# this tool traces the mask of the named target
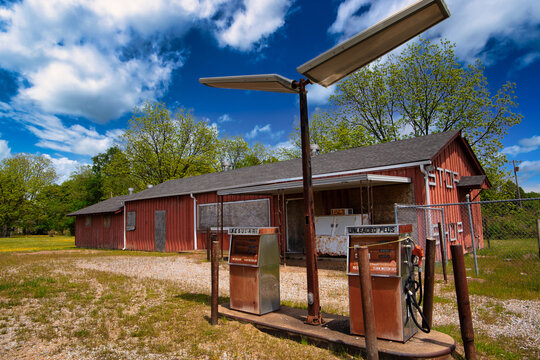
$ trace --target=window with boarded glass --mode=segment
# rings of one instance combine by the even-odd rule
[[[105,217],[104,215],[103,221],[104,227],[110,227],[111,223],[111,217],[110,215],[106,215]]]
[[[135,230],[136,220],[136,212],[134,211],[131,211],[127,212],[126,226],[126,230],[129,231],[133,231]]]
[[[223,205],[224,216],[223,217],[224,227],[265,227],[270,226],[270,206],[269,199],[260,199],[256,200],[251,200],[231,202],[225,202]],[[209,204],[202,204],[198,205],[198,229],[204,229],[218,226],[218,222],[221,207],[220,204],[211,203]]]
[[[86,227],[90,227],[92,224],[92,216],[88,215],[85,218],[85,225]]]

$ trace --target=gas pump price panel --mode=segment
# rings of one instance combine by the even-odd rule
[[[347,227],[347,233],[350,239],[348,255],[348,275],[357,275],[359,271],[358,268],[358,261],[356,252],[352,249],[355,245],[362,246],[369,246],[368,250],[370,259],[370,271],[372,275],[389,276],[400,276],[400,267],[398,266],[400,259],[399,243],[396,242],[387,244],[383,244],[376,246],[377,243],[382,243],[395,240],[396,235],[399,237],[400,232],[411,232],[412,228],[404,227],[404,225],[364,225],[362,226]],[[388,238],[382,239],[383,236]]]
[[[229,266],[230,276],[230,308],[259,315],[280,309],[280,301],[279,268],[280,261],[278,241],[278,228],[229,228],[230,242]]]
[[[365,335],[364,330],[358,261],[357,255],[354,246],[368,246],[375,320],[376,337],[384,339],[405,342],[417,332],[412,321],[408,318],[405,295],[403,290],[409,268],[406,263],[406,247],[411,246],[408,241],[399,241],[412,233],[412,225],[386,224],[382,225],[367,225],[347,227],[348,242],[347,263],[347,272],[349,283],[350,333],[358,335]]]

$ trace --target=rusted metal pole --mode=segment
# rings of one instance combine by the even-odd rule
[[[320,310],[319,291],[317,261],[315,249],[314,205],[312,183],[311,155],[308,119],[307,94],[305,87],[310,81],[303,79],[297,84],[300,90],[299,94],[300,100],[300,116],[302,159],[303,185],[305,224],[305,247],[306,257],[308,301],[308,314],[306,323],[314,325],[321,325],[323,321]]]
[[[443,274],[445,284],[448,282],[447,277],[447,255],[446,251],[447,249],[445,235],[444,230],[441,223],[440,222],[436,225],[438,226],[439,236],[440,246],[441,258]]]
[[[211,273],[211,283],[212,287],[211,292],[211,324],[215,326],[218,322],[218,308],[219,286],[219,260],[218,256],[219,248],[219,242],[215,239],[212,243],[212,250]]]
[[[206,231],[206,243],[207,257],[207,261],[210,261],[211,246],[210,233],[210,228],[207,228]]]
[[[425,321],[424,319],[423,327],[431,329],[432,325],[433,306],[434,296],[434,282],[435,266],[436,240],[430,238],[426,240],[425,270],[424,288],[423,311]]]
[[[455,285],[461,333],[465,352],[465,356],[467,360],[471,360],[476,359],[476,354],[474,340],[474,334],[472,320],[472,315],[470,306],[470,302],[464,260],[463,249],[462,245],[451,245],[451,251]]]
[[[539,258],[540,256],[540,219],[537,219],[537,224],[536,222],[537,228],[537,237],[539,253]]]
[[[479,270],[478,266],[476,248],[475,237],[473,221],[472,217],[471,206],[470,196],[468,193],[466,196],[468,213],[471,238],[473,250],[473,256],[474,260],[475,270],[477,277],[479,274]]]
[[[224,211],[223,196],[221,196],[221,200],[220,204],[221,210],[220,228],[220,232],[221,240],[220,238],[221,248],[221,259],[223,259],[224,246],[223,241],[224,243],[224,226],[223,221],[224,215],[223,213]]]
[[[375,330],[375,318],[373,304],[369,256],[368,248],[364,246],[364,247],[355,246],[358,262],[362,302],[362,306],[365,336],[367,356],[367,360],[378,360],[378,353],[377,340]]]

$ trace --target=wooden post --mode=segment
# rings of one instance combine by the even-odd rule
[[[537,219],[537,237],[539,253],[539,258],[540,256],[540,219]]]
[[[216,240],[212,242],[212,251],[211,274],[211,286],[212,284],[211,293],[211,324],[215,326],[218,322],[218,308],[219,286],[219,261],[218,257],[219,247],[219,242]]]
[[[426,246],[425,269],[424,289],[424,293],[423,312],[425,320],[422,327],[431,329],[432,325],[433,304],[434,296],[434,283],[435,263],[436,243],[436,239],[426,239]]]
[[[436,225],[438,225],[439,236],[440,246],[441,258],[443,274],[445,284],[448,282],[447,277],[447,256],[446,249],[447,251],[446,240],[444,230],[441,223],[440,222]]]
[[[362,306],[364,326],[366,346],[367,356],[367,360],[379,360],[377,342],[375,330],[375,320],[373,304],[371,280],[368,248],[355,246],[356,253],[357,255],[360,281],[360,286],[362,301]]]
[[[465,266],[464,261],[463,249],[462,245],[451,245],[452,263],[453,267],[459,317],[461,334],[465,352],[465,356],[467,360],[472,360],[476,359],[476,354],[474,340],[474,334],[472,321],[472,317]]]

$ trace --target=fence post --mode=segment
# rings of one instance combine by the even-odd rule
[[[537,237],[539,253],[539,258],[540,256],[540,219],[537,219]]]
[[[218,260],[219,242],[215,239],[212,243],[211,280],[211,324],[215,326],[218,322],[218,308],[219,286],[219,258]]]
[[[434,281],[435,267],[436,245],[436,239],[426,239],[425,271],[424,280],[424,297],[423,312],[425,320],[422,326],[430,328],[432,327],[433,304],[434,296]]]
[[[362,306],[367,357],[368,360],[379,360],[378,352],[377,341],[375,330],[375,318],[373,304],[371,281],[369,257],[368,247],[363,246],[362,248],[355,244],[356,255],[357,253],[360,282],[360,286],[362,301]]]
[[[439,221],[437,225],[438,226],[439,236],[440,245],[441,259],[443,274],[444,280],[446,284],[447,282],[447,267],[446,244],[444,230],[441,223]]]
[[[458,306],[458,312],[460,323],[460,329],[464,347],[466,360],[471,360],[476,359],[472,318],[466,273],[464,261],[463,248],[461,245],[451,245],[452,262],[454,274],[455,287]]]
[[[475,237],[473,225],[472,215],[471,208],[470,200],[470,196],[468,193],[466,196],[468,212],[470,228],[471,238],[472,239],[473,253],[474,258],[475,270],[477,276],[479,275],[479,271],[478,267],[476,250]]]

